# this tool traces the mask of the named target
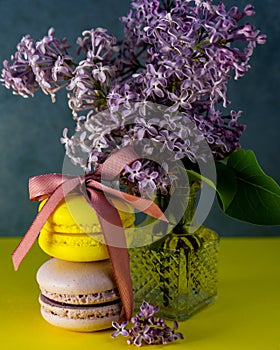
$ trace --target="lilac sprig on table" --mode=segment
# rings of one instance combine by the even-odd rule
[[[128,330],[129,321],[126,321],[120,324],[116,322],[112,322],[112,326],[117,330],[110,335],[114,338],[120,335],[125,337],[129,337],[127,341],[129,345],[133,344],[139,347],[143,344],[167,344],[174,341],[178,339],[184,339],[183,334],[177,331],[178,327],[178,322],[174,320],[173,328],[170,328],[165,322],[163,318],[159,317],[155,318],[155,314],[159,311],[159,307],[155,307],[144,300],[140,307],[140,311],[131,319],[132,327]]]

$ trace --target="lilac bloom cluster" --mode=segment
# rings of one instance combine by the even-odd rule
[[[159,144],[162,151],[172,152],[174,161],[180,159],[191,169],[195,168],[199,158],[207,161],[202,140],[206,141],[215,160],[223,159],[240,147],[239,140],[246,126],[239,124],[240,111],[229,110],[227,87],[230,80],[242,77],[250,68],[249,61],[257,44],[264,44],[267,38],[244,19],[254,15],[254,8],[249,3],[241,12],[235,5],[228,10],[221,1],[216,5],[210,0],[134,0],[126,17],[120,18],[124,25],[124,41],[119,41],[102,28],[86,30],[77,41],[77,56],[82,58],[77,62],[66,52],[69,47],[65,39],[56,39],[53,27],[42,40],[36,42],[27,34],[17,46],[17,52],[11,58],[11,63],[4,61],[1,80],[6,87],[25,97],[32,96],[36,90],[41,89],[55,101],[56,92],[64,87],[68,92],[69,105],[76,123],[76,134],[69,138],[66,128],[61,139],[69,158],[88,172],[94,171],[111,153],[113,149],[122,147],[132,142],[148,139],[154,144]],[[168,166],[160,167],[155,162],[144,159],[127,166],[122,175],[123,182],[135,195],[144,192],[150,194],[159,191],[166,193],[173,177],[168,172]],[[154,117],[155,105],[165,106],[164,111],[160,117]],[[145,151],[150,152],[153,146],[145,145]],[[135,105],[139,107],[136,114]]]
[[[73,76],[67,88],[67,89],[71,91],[68,95],[69,99],[69,106],[72,110],[75,118],[78,112],[91,109],[94,107],[96,112],[100,111],[107,108],[107,98],[106,98],[116,74],[117,67],[112,63],[112,59],[119,49],[116,43],[117,39],[108,34],[106,29],[100,28],[94,29],[82,32],[83,38],[78,38],[77,43],[78,44],[77,53],[83,52],[86,56],[84,60],[81,60],[73,72]]]
[[[130,90],[138,94],[138,99],[142,101],[151,101],[169,106],[170,113],[175,112],[185,113],[194,120],[203,134],[213,152],[215,159],[221,159],[238,148],[240,137],[246,126],[237,124],[241,112],[230,111],[223,113],[230,102],[227,97],[227,85],[231,78],[237,79],[243,76],[250,68],[249,61],[256,45],[265,43],[266,36],[260,33],[250,24],[242,24],[242,18],[254,15],[253,5],[247,5],[241,13],[235,6],[227,10],[221,1],[217,6],[210,1],[198,0],[194,1],[176,0],[171,1],[145,0],[140,0],[132,2],[132,7],[127,16],[122,18],[125,26],[126,41],[120,58],[121,69],[129,75],[126,81],[128,87],[127,96]]]
[[[3,63],[2,78],[1,80],[8,89],[12,89],[13,93],[25,97],[33,96],[36,90],[41,89],[45,94],[49,94],[54,102],[57,91],[67,86],[68,79],[72,77],[72,64],[73,58],[68,54],[67,50],[69,47],[65,39],[58,39],[54,37],[54,29],[50,28],[47,36],[43,37],[40,41],[35,42],[29,35],[25,35],[17,46],[17,52],[11,58],[11,64],[6,59]]]
[[[136,316],[131,319],[131,323],[133,324],[132,328],[128,330],[126,328],[130,322],[126,321],[121,324],[116,322],[112,322],[112,326],[117,330],[111,334],[114,339],[119,335],[129,337],[127,341],[129,345],[133,344],[139,347],[146,343],[147,345],[156,344],[167,344],[174,341],[178,339],[184,339],[183,335],[179,332],[177,332],[179,322],[175,321],[172,329],[165,323],[164,319],[160,317],[156,318],[154,316],[160,309],[151,305],[144,300],[140,308],[140,312],[137,313]]]
[[[115,112],[108,110],[99,112],[98,114],[88,113],[86,120],[78,118],[79,125],[74,136],[69,138],[65,129],[61,142],[65,144],[66,154],[74,164],[79,164],[85,172],[94,172],[114,150],[122,148],[132,143],[136,149],[140,159],[125,167],[121,177],[121,184],[131,193],[147,197],[155,193],[167,194],[172,183],[177,177],[178,171],[175,160],[188,158],[193,165],[198,160],[205,162],[212,155],[203,136],[195,123],[184,115],[172,115],[162,106],[150,103],[146,104],[138,103],[131,106],[129,114],[124,106]]]

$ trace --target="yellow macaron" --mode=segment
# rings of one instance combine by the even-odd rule
[[[55,210],[50,216],[41,231],[38,240],[39,245],[44,252],[53,257],[64,260],[76,262],[88,262],[108,259],[108,253],[97,216],[90,205],[82,195],[71,194],[66,196],[65,200],[61,201]],[[131,209],[125,204],[114,200],[116,207],[124,210],[118,210],[124,228],[133,227],[135,216]],[[39,212],[43,206],[47,200],[43,200],[39,207]]]

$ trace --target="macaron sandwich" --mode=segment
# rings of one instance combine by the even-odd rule
[[[44,319],[51,324],[60,327],[75,331],[81,331],[86,332],[95,331],[111,327],[112,321],[118,321],[121,309],[121,303],[118,292],[114,281],[110,262],[106,260],[88,263],[82,262],[81,263],[66,261],[55,258],[53,258],[40,267],[37,273],[37,278],[41,291],[39,299],[41,306],[41,313]]]
[[[113,321],[119,320],[122,306],[118,290],[116,286],[106,246],[102,240],[103,238],[97,216],[85,198],[79,195],[68,195],[57,207],[45,224],[40,233],[38,241],[39,245],[51,258],[42,265],[38,270],[36,278],[41,292],[39,299],[42,317],[51,325],[74,331],[89,332],[110,328]],[[132,227],[134,223],[134,214],[119,211],[120,217],[124,227]],[[45,201],[40,204],[39,211],[45,203]]]

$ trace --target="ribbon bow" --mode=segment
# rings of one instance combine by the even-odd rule
[[[13,253],[12,260],[16,271],[37,238],[39,233],[49,217],[63,198],[70,192],[78,190],[83,194],[96,213],[100,223],[107,247],[113,270],[116,283],[121,297],[123,308],[121,313],[120,320],[130,320],[133,310],[133,301],[132,284],[130,276],[130,272],[129,257],[123,227],[117,210],[106,197],[106,194],[113,197],[121,199],[130,204],[135,208],[155,218],[167,221],[164,215],[158,207],[152,201],[138,197],[130,195],[107,186],[101,183],[101,178],[107,181],[111,180],[117,176],[125,166],[140,157],[134,152],[133,148],[128,146],[112,154],[95,173],[82,176],[71,176],[59,174],[47,174],[33,177],[29,181],[29,186],[30,200],[37,201],[47,198],[49,198],[35,218],[29,229]]]

